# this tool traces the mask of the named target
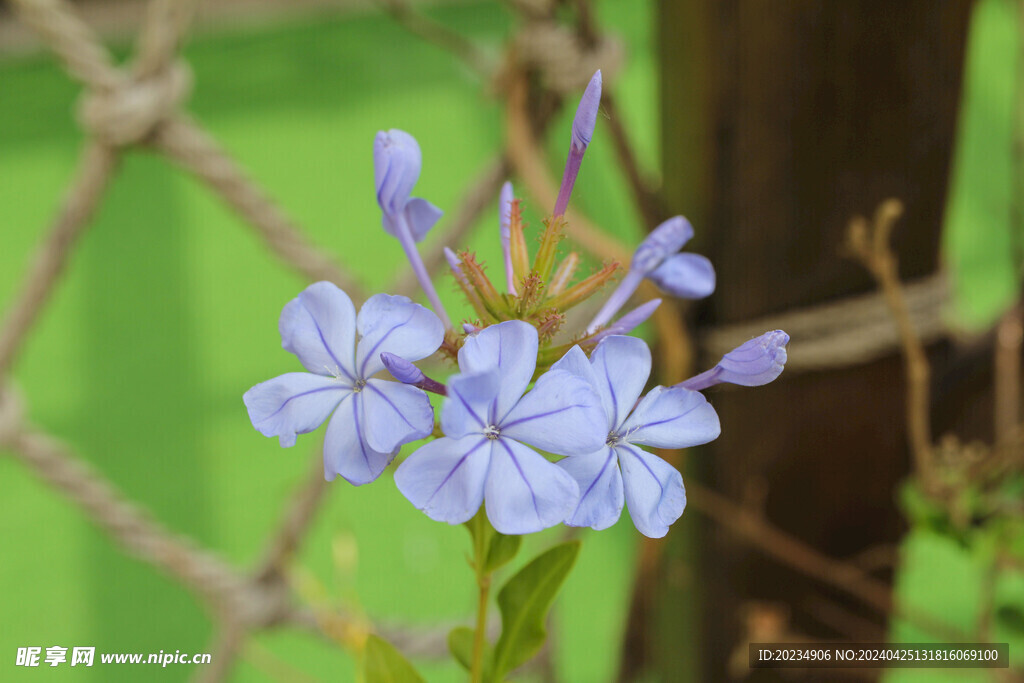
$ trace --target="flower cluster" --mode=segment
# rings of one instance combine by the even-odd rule
[[[504,293],[490,281],[473,253],[446,251],[450,268],[475,317],[456,330],[442,305],[416,247],[442,214],[425,199],[411,197],[423,163],[414,137],[398,129],[378,133],[374,143],[374,170],[383,229],[398,239],[434,311],[403,297],[378,294],[366,301],[357,315],[349,296],[329,282],[314,283],[284,307],[279,325],[283,348],[297,356],[307,372],[288,373],[252,387],[243,397],[253,426],[265,436],[278,436],[283,447],[328,420],[324,449],[325,476],[360,485],[378,478],[403,445],[429,438],[395,470],[394,480],[405,498],[433,519],[454,524],[469,521],[483,505],[492,526],[503,534],[528,534],[560,523],[603,529],[617,522],[625,505],[638,531],[650,537],[663,537],[687,504],[681,473],[649,449],[677,449],[708,443],[720,434],[718,415],[700,391],[722,382],[750,386],[769,383],[783,371],[789,337],[782,331],[769,332],[726,354],[715,367],[677,385],[644,390],[652,368],[651,351],[642,339],[627,335],[654,312],[662,300],[653,299],[614,319],[645,278],[673,297],[706,298],[715,288],[715,272],[706,257],[681,251],[694,230],[681,215],[659,225],[637,248],[624,278],[584,330],[574,335],[563,329],[568,310],[595,295],[619,270],[614,262],[573,284],[580,256],[572,252],[556,264],[557,246],[565,230],[564,212],[595,124],[602,83],[599,71],[583,95],[573,126],[569,156],[555,210],[545,224],[536,255],[530,260],[519,209],[510,183],[501,188],[499,222],[505,274]],[[442,385],[413,364],[439,351],[458,361],[458,372]],[[426,392],[444,395],[437,422]]]

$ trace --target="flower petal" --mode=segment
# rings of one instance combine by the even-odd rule
[[[721,370],[719,381],[746,386],[760,386],[771,382],[781,374],[787,359],[786,345],[791,337],[782,330],[773,330],[748,341],[724,355],[718,365]]]
[[[419,198],[412,198],[405,207],[405,217],[411,233],[415,242],[420,242],[443,215],[443,211],[425,199]]]
[[[284,307],[279,322],[279,329],[284,349],[296,355],[308,371],[320,375],[342,375],[354,384],[355,378],[353,355],[355,345],[356,319],[355,309],[348,295],[332,283],[324,281],[312,284]]]
[[[613,429],[620,426],[631,412],[644,388],[651,371],[651,353],[646,343],[640,338],[614,335],[605,338],[597,346],[591,355],[598,391],[610,425]]]
[[[630,266],[630,270],[647,275],[672,255],[678,252],[693,236],[694,232],[692,226],[684,216],[675,216],[665,221],[648,234],[635,251]]]
[[[550,370],[560,370],[565,371],[582,379],[593,386],[597,389],[597,379],[590,361],[585,353],[578,345],[574,345],[569,351],[564,354],[562,358],[557,361],[551,366]]]
[[[441,438],[430,442],[413,452],[395,471],[395,482],[402,494],[416,507],[432,519],[453,524],[463,523],[473,517],[483,501],[485,484],[490,459],[491,441],[475,434],[461,439]]]
[[[646,276],[662,290],[679,298],[696,299],[707,297],[714,292],[716,283],[715,272],[710,260],[701,255],[689,253],[681,253],[668,258],[657,268]]]
[[[365,414],[365,437],[368,445],[376,451],[389,452],[406,443],[426,437],[433,431],[433,410],[425,392],[413,386],[371,378],[361,392]]]
[[[374,172],[378,203],[384,212],[395,214],[403,209],[420,174],[422,160],[419,145],[413,136],[401,130],[393,129],[386,132],[382,131],[378,132],[374,141]]]
[[[487,516],[496,530],[505,534],[521,534],[532,533],[560,523],[575,509],[579,496],[578,485],[569,474],[528,447],[510,438],[498,438],[493,443],[490,467],[486,478],[485,495]]]
[[[295,444],[297,434],[310,432],[322,424],[343,398],[351,393],[349,389],[334,379],[313,374],[296,372],[285,374],[254,386],[242,396],[253,426],[265,436],[278,436],[282,447],[289,447]]]
[[[678,387],[667,388],[659,386],[654,388],[645,396],[631,416],[618,431],[627,442],[662,448],[683,448],[710,442],[720,435],[720,424],[717,414],[703,395],[698,392]]]
[[[522,321],[506,321],[486,328],[476,335],[468,338],[459,353],[459,366],[463,372],[478,373],[497,367],[500,371],[501,385],[497,398],[495,419],[500,419],[516,404],[529,384],[536,366],[538,343],[537,330],[531,325]]]
[[[662,459],[639,448],[628,446],[620,446],[616,448],[622,472],[626,505],[636,528],[647,537],[658,538],[665,536],[670,525],[680,517],[686,505],[686,497],[681,474],[673,467]]]
[[[615,449],[607,447],[589,454],[564,458],[555,464],[571,475],[580,487],[580,501],[574,512],[565,521],[568,526],[588,527],[599,530],[612,526],[620,517],[624,502],[623,484]]]
[[[447,437],[460,438],[469,434],[482,434],[488,425],[494,424],[490,418],[500,386],[500,376],[497,368],[492,368],[485,372],[474,374],[459,374],[448,379],[448,393],[442,408],[441,427]]]
[[[562,370],[550,370],[538,379],[533,389],[522,398],[499,424],[501,434],[558,455],[580,455],[597,450],[603,445],[608,435],[605,417],[598,395],[590,384]]]
[[[383,294],[371,296],[363,305],[355,322],[361,338],[356,349],[356,365],[359,377],[365,379],[385,368],[379,354],[385,351],[411,361],[419,360],[432,354],[440,347],[444,334],[443,325],[436,315],[428,309],[411,301],[408,297]]]
[[[361,394],[350,394],[338,407],[328,425],[324,446],[324,465],[325,477],[329,482],[339,475],[354,485],[361,485],[373,481],[381,474],[397,453],[397,449],[389,452],[377,451],[367,444],[364,426],[365,416]]]

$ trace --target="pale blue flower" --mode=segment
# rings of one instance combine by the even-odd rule
[[[294,446],[297,434],[313,431],[330,416],[324,444],[324,468],[327,481],[338,475],[359,486],[378,477],[403,444],[428,436],[433,428],[433,412],[426,395],[421,389],[373,377],[385,368],[380,355],[386,351],[408,360],[419,360],[432,354],[442,344],[443,326],[433,313],[405,297],[378,294],[367,300],[357,316],[351,298],[330,282],[318,282],[310,286],[284,307],[278,325],[284,349],[296,355],[308,372],[291,372],[252,387],[243,397],[253,426],[265,436],[278,436],[282,447]]]
[[[485,501],[487,515],[496,530],[507,535],[535,532],[562,522],[575,507],[580,493],[573,477],[525,444],[557,455],[576,455],[597,450],[606,438],[592,427],[603,418],[599,397],[590,384],[564,371],[552,370],[539,377],[532,390],[524,395],[535,370],[539,337],[534,327],[522,321],[508,321],[487,328],[468,338],[459,353],[460,374],[449,380],[440,423],[446,436],[418,448],[394,473],[399,490],[418,508],[435,520],[456,524],[468,521]]]
[[[641,447],[683,448],[710,442],[719,436],[720,426],[717,414],[700,393],[679,387],[656,387],[637,403],[651,370],[651,354],[645,342],[635,337],[611,336],[601,341],[588,360],[583,351],[575,347],[553,366],[551,372],[564,371],[583,379],[599,394],[604,411],[601,419],[589,426],[601,438],[602,446],[590,452],[561,460],[556,464],[575,479],[580,489],[580,502],[565,520],[568,525],[604,529],[618,521],[624,502],[637,529],[648,537],[661,538],[685,509],[686,497],[680,473],[667,462]]]

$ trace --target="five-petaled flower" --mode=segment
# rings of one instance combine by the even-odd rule
[[[651,354],[644,340],[623,336],[609,336],[601,341],[588,359],[577,346],[553,366],[551,372],[564,371],[583,379],[598,393],[604,410],[600,420],[589,426],[603,444],[589,453],[563,459],[556,464],[577,480],[581,494],[579,504],[566,520],[569,525],[604,529],[614,524],[620,516],[624,499],[636,528],[647,537],[662,537],[683,512],[686,498],[681,475],[673,466],[640,447],[681,448],[707,443],[718,437],[720,426],[717,414],[701,393],[680,387],[656,387],[637,403],[651,370]]]
[[[324,472],[328,481],[339,475],[357,486],[376,479],[395,456],[400,445],[426,437],[433,429],[433,412],[426,394],[418,388],[373,377],[384,368],[380,353],[388,352],[408,360],[419,360],[435,352],[443,339],[442,324],[431,311],[401,296],[378,294],[366,301],[357,316],[352,300],[340,289],[327,281],[312,284],[284,307],[278,324],[283,348],[297,356],[308,372],[291,372],[252,387],[243,397],[253,426],[265,436],[278,436],[283,447],[294,446],[297,434],[313,431],[333,413],[328,425],[324,445]]]
[[[606,439],[593,426],[603,419],[600,401],[591,384],[563,370],[550,370],[537,380],[533,389],[524,395],[536,368],[539,335],[534,327],[522,321],[506,321],[487,328],[468,338],[458,355],[460,374],[450,379],[440,422],[446,436],[424,445],[400,465],[394,476],[401,493],[433,519],[454,524],[465,522],[485,503],[487,515],[495,529],[506,534],[527,534],[563,522],[575,507],[580,493],[573,477],[524,443],[557,455],[577,455],[595,451]]]

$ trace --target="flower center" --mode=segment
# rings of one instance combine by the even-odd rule
[[[366,379],[358,379],[352,389],[354,393],[359,393],[366,385]]]
[[[606,441],[606,446],[615,447],[619,445],[622,441],[624,437],[613,431],[608,434]]]
[[[500,430],[498,426],[494,425],[490,425],[485,428],[483,433],[485,437],[489,440],[495,440],[499,438],[500,434]]]

